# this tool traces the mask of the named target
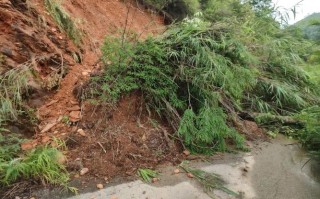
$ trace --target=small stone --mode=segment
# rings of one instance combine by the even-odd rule
[[[83,129],[78,129],[77,132],[78,133],[82,136],[85,137],[87,136]]]
[[[103,184],[98,184],[96,185],[98,189],[103,189],[104,188]]]
[[[53,31],[51,32],[56,32],[58,30],[55,28],[50,29]]]
[[[88,173],[89,171],[89,169],[87,168],[83,168],[82,170],[81,168],[80,175],[82,176]]]
[[[107,183],[109,179],[110,178],[106,177],[104,179]]]
[[[79,111],[71,111],[70,114],[70,118],[69,118],[71,122],[76,122],[80,120],[81,116],[81,112]]]
[[[62,36],[58,36],[58,37],[61,41],[63,38]]]
[[[155,183],[159,181],[159,179],[157,178],[152,178],[152,183]]]
[[[79,178],[80,176],[81,175],[78,174],[74,175],[74,178]]]
[[[87,72],[82,72],[83,77],[84,76],[88,76],[90,74]]]
[[[187,173],[187,176],[190,178],[194,178],[194,175],[191,173]]]
[[[184,153],[182,154],[186,154],[184,155],[189,156],[191,154],[190,151],[186,150],[182,152]]]
[[[174,172],[174,174],[179,174],[180,172],[180,170],[179,169],[175,169]]]

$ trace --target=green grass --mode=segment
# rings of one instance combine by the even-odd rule
[[[45,5],[47,9],[52,16],[53,17],[60,28],[61,30],[66,32],[70,39],[74,40],[73,41],[76,45],[80,45],[81,43],[82,38],[81,31],[77,28],[75,23],[71,17],[69,15],[62,7],[61,3],[59,1],[55,0],[45,0]]]
[[[224,186],[225,183],[223,179],[218,175],[213,173],[209,173],[204,171],[200,169],[193,168],[189,166],[188,167],[188,162],[185,161],[181,163],[180,166],[185,172],[192,174],[197,181],[201,184],[204,189],[204,190],[211,198],[215,198],[213,192],[215,190],[221,190],[230,195],[235,196],[239,196],[239,194],[229,189]]]
[[[138,172],[139,177],[140,176],[142,180],[149,183],[152,182],[152,179],[158,177],[159,175],[159,173],[153,170],[149,169],[138,169],[137,174]]]
[[[0,134],[0,145],[1,143],[0,152],[0,187],[5,187],[15,183],[22,180],[26,180],[30,181],[31,179],[39,183],[45,184],[49,184],[58,185],[63,187],[74,192],[76,191],[76,189],[68,185],[69,179],[69,175],[64,166],[60,162],[64,155],[57,148],[53,148],[48,146],[39,147],[30,151],[24,152],[21,150],[20,145],[23,141],[18,135],[10,134],[6,133],[5,135]],[[59,142],[59,149],[65,145]]]
[[[27,90],[27,79],[29,74],[29,69],[23,66],[23,67],[10,70],[0,76],[0,128],[5,122],[9,121],[16,121],[23,112],[23,98]]]

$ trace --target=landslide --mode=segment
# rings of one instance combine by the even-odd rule
[[[5,0],[0,2],[0,54],[4,61],[0,69],[1,74],[14,68],[25,66],[32,70],[32,76],[28,77],[29,90],[25,98],[27,102],[27,107],[34,110],[37,123],[20,124],[16,121],[9,122],[7,128],[13,133],[21,133],[30,139],[21,145],[23,150],[29,150],[39,146],[48,144],[54,147],[58,138],[65,141],[68,148],[64,153],[67,160],[66,164],[72,178],[78,178],[84,185],[92,179],[110,179],[116,176],[126,176],[135,175],[137,167],[153,167],[160,163],[179,161],[178,147],[168,139],[167,130],[164,124],[158,124],[147,116],[148,114],[142,111],[138,93],[122,99],[117,108],[109,105],[84,102],[78,98],[77,92],[81,92],[81,88],[89,78],[101,73],[103,69],[100,62],[100,48],[106,35],[121,35],[124,29],[128,32],[135,32],[142,40],[148,36],[164,31],[163,18],[145,10],[139,5],[134,2],[75,0],[66,0],[59,6],[74,23],[81,36],[81,42],[76,44],[59,24],[49,11],[46,1]],[[17,190],[17,186],[13,185],[15,189],[8,197],[15,197],[17,193],[24,192],[26,187],[22,186]],[[84,168],[88,168],[89,172],[84,176],[78,176],[79,171]],[[29,189],[28,197],[32,193],[34,182],[27,182]],[[28,129],[28,137],[25,133],[24,129]]]

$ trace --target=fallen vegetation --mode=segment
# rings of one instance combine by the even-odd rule
[[[145,0],[144,3],[164,12],[178,22],[169,26],[165,32],[157,37],[150,37],[142,41],[138,40],[139,36],[125,29],[120,37],[106,36],[101,49],[104,70],[98,71],[78,97],[82,100],[89,99],[97,105],[105,103],[115,105],[126,96],[135,96],[134,102],[127,103],[126,109],[133,104],[142,106],[125,113],[131,113],[139,109],[139,119],[130,123],[132,129],[125,129],[116,122],[102,133],[96,133],[98,127],[106,127],[90,123],[83,125],[82,134],[71,135],[69,140],[74,150],[80,152],[72,159],[78,159],[81,149],[82,157],[93,150],[101,152],[99,156],[111,156],[110,163],[115,174],[117,167],[124,167],[128,173],[137,171],[142,179],[149,182],[158,175],[154,170],[140,168],[148,168],[150,162],[159,163],[162,159],[174,157],[167,155],[181,148],[188,149],[191,153],[212,154],[217,151],[249,150],[245,143],[247,130],[244,126],[244,120],[259,124],[272,133],[279,132],[298,138],[317,158],[320,150],[319,103],[319,56],[317,44],[288,30],[285,24],[275,21],[275,11],[268,0],[262,2],[230,0],[225,1],[215,0],[199,0],[167,1]],[[17,182],[31,179],[37,183],[58,185],[76,191],[68,185],[69,175],[63,163],[63,145],[56,147],[45,145],[26,151],[21,150],[22,137],[6,130],[6,123],[14,122],[29,114],[28,108],[24,106],[24,97],[27,93],[28,68],[22,67],[2,73],[2,67],[5,63],[6,56],[0,55],[0,187],[5,189]],[[61,29],[79,46],[83,37],[73,20],[57,1],[45,0],[45,6]],[[193,174],[207,190],[221,189],[230,194],[237,195],[225,188],[221,179],[217,176],[194,169],[182,164],[181,167],[187,172]],[[62,115],[61,123],[69,127],[80,122],[71,122],[68,115]],[[109,125],[108,121],[113,117],[112,113],[104,113],[99,115],[109,117],[96,123]],[[149,131],[136,132],[137,123],[139,127],[153,129]],[[140,118],[142,112],[147,116],[141,125]],[[80,65],[83,60],[78,55],[74,57]],[[122,146],[133,144],[134,148],[122,149]],[[176,139],[178,147],[171,147],[175,143],[168,138]],[[63,77],[63,67],[60,75],[56,69],[59,80]],[[106,163],[99,160],[95,162],[106,167]],[[148,153],[143,153],[142,146],[148,148]],[[85,158],[85,164],[92,163],[91,159]],[[76,111],[82,109],[75,102]],[[139,165],[134,164],[138,159],[142,159]],[[124,117],[120,115],[117,119],[121,121]],[[83,140],[91,135],[95,138]],[[59,65],[63,66],[63,56]],[[79,173],[79,167],[74,170]],[[46,60],[40,64],[45,65]]]
[[[107,102],[117,102],[122,95],[138,90],[142,93],[146,108],[151,113],[156,113],[167,121],[186,147],[194,153],[205,153],[209,154],[215,151],[227,151],[226,139],[240,149],[245,149],[243,137],[240,133],[245,133],[238,113],[247,112],[254,117],[267,113],[274,117],[292,116],[303,109],[318,103],[318,93],[316,84],[301,67],[304,62],[303,58],[306,48],[312,44],[305,40],[297,42],[295,37],[287,34],[280,28],[280,24],[273,19],[271,14],[264,9],[255,11],[250,3],[242,4],[237,1],[220,2],[222,8],[231,8],[232,12],[224,15],[219,15],[222,11],[209,6],[216,1],[208,1],[202,5],[208,5],[204,11],[191,18],[187,18],[177,24],[172,26],[161,36],[157,38],[149,38],[144,41],[136,41],[133,35],[124,35],[120,38],[107,37],[102,48],[104,62],[106,66],[104,75],[92,81],[92,86],[97,90],[88,92],[94,96],[100,95]],[[235,15],[234,19],[230,20],[229,15]]]

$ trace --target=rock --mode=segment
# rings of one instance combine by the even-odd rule
[[[51,32],[56,32],[58,30],[55,28],[50,29],[53,31]]]
[[[89,74],[89,73],[85,71],[86,72],[82,72],[83,77],[84,76],[88,76]]]
[[[190,151],[186,150],[182,152],[184,153],[183,154],[187,156],[189,156],[191,154]]]
[[[98,189],[103,189],[104,188],[103,184],[98,184],[96,185]]]
[[[157,178],[152,178],[152,183],[155,183],[159,181],[159,179]]]
[[[76,122],[80,120],[81,116],[81,112],[79,111],[71,111],[69,115],[71,117],[69,118],[71,122]]]
[[[51,101],[47,104],[45,105],[48,107],[52,105],[57,102],[59,101],[57,100],[53,100]]]
[[[174,172],[174,174],[179,174],[180,172],[180,170],[179,169],[175,169]]]
[[[48,124],[41,130],[41,133],[43,133],[47,132],[57,124],[57,122],[53,122]]]
[[[74,175],[74,178],[79,178],[80,176],[81,175],[78,174]]]
[[[88,173],[89,171],[89,169],[87,168],[83,168],[82,170],[81,168],[80,175],[82,176]]]
[[[77,132],[78,133],[82,136],[85,137],[87,136],[83,129],[78,129]]]
[[[76,105],[70,108],[67,108],[68,111],[77,111],[81,110],[80,106]]]
[[[73,105],[77,105],[80,104],[76,101],[72,101],[71,99],[70,103]]]
[[[194,178],[194,175],[191,173],[187,173],[187,176],[190,178]]]

